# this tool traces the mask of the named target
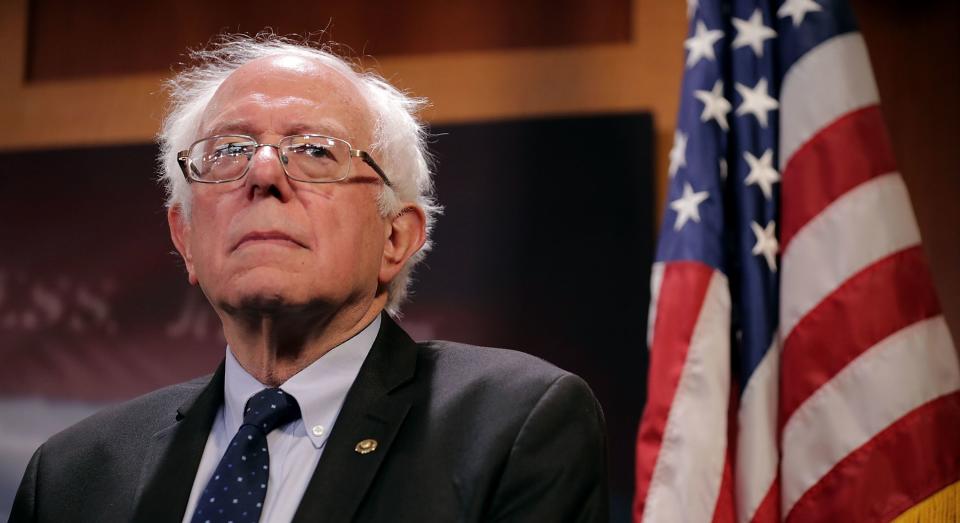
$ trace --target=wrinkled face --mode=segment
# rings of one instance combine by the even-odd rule
[[[244,179],[219,185],[192,183],[192,211],[189,217],[171,213],[171,229],[193,283],[198,283],[217,310],[264,308],[320,304],[339,307],[376,292],[389,222],[380,216],[376,199],[382,186],[377,175],[359,159],[351,159],[351,177],[343,182],[316,184],[296,181],[286,178],[274,148],[259,148]],[[224,82],[205,111],[197,139],[218,134],[243,134],[253,136],[258,142],[275,144],[284,136],[309,133],[324,134],[344,139],[357,149],[368,149],[372,138],[372,119],[356,88],[340,74],[323,65],[293,56],[260,58],[241,67]]]

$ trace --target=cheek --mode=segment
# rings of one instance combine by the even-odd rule
[[[378,270],[384,246],[383,222],[379,214],[375,201],[363,200],[337,203],[345,205],[335,205],[309,209],[317,247],[320,251],[320,257],[332,267],[337,267],[335,272],[345,277],[352,275],[368,278],[371,270]]]
[[[223,242],[227,236],[227,224],[223,217],[228,215],[225,210],[218,207],[217,202],[210,202],[200,198],[194,198],[191,219],[191,244],[193,257],[199,271],[215,272],[222,262]]]

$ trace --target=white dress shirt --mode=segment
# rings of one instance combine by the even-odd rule
[[[316,361],[283,383],[280,388],[295,398],[301,409],[302,418],[277,428],[267,435],[270,466],[268,484],[260,519],[261,523],[284,523],[292,520],[324,449],[326,440],[332,429],[348,392],[380,329],[381,320],[378,315],[375,320],[357,335],[331,350]],[[252,376],[238,363],[228,346],[225,361],[224,404],[219,409],[208,437],[191,492],[183,522],[190,523],[200,494],[206,486],[230,443],[243,422],[243,410],[249,398],[267,387]]]

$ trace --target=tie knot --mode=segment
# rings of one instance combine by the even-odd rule
[[[277,387],[260,391],[248,400],[245,408],[243,425],[251,425],[256,427],[265,434],[280,426],[300,418],[301,414],[299,406],[294,398]]]

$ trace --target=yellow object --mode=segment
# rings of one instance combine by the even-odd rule
[[[376,450],[378,444],[375,439],[365,439],[356,444],[355,452],[362,454],[367,454]]]
[[[906,511],[893,520],[894,523],[960,523],[960,482],[956,482],[931,496]]]

